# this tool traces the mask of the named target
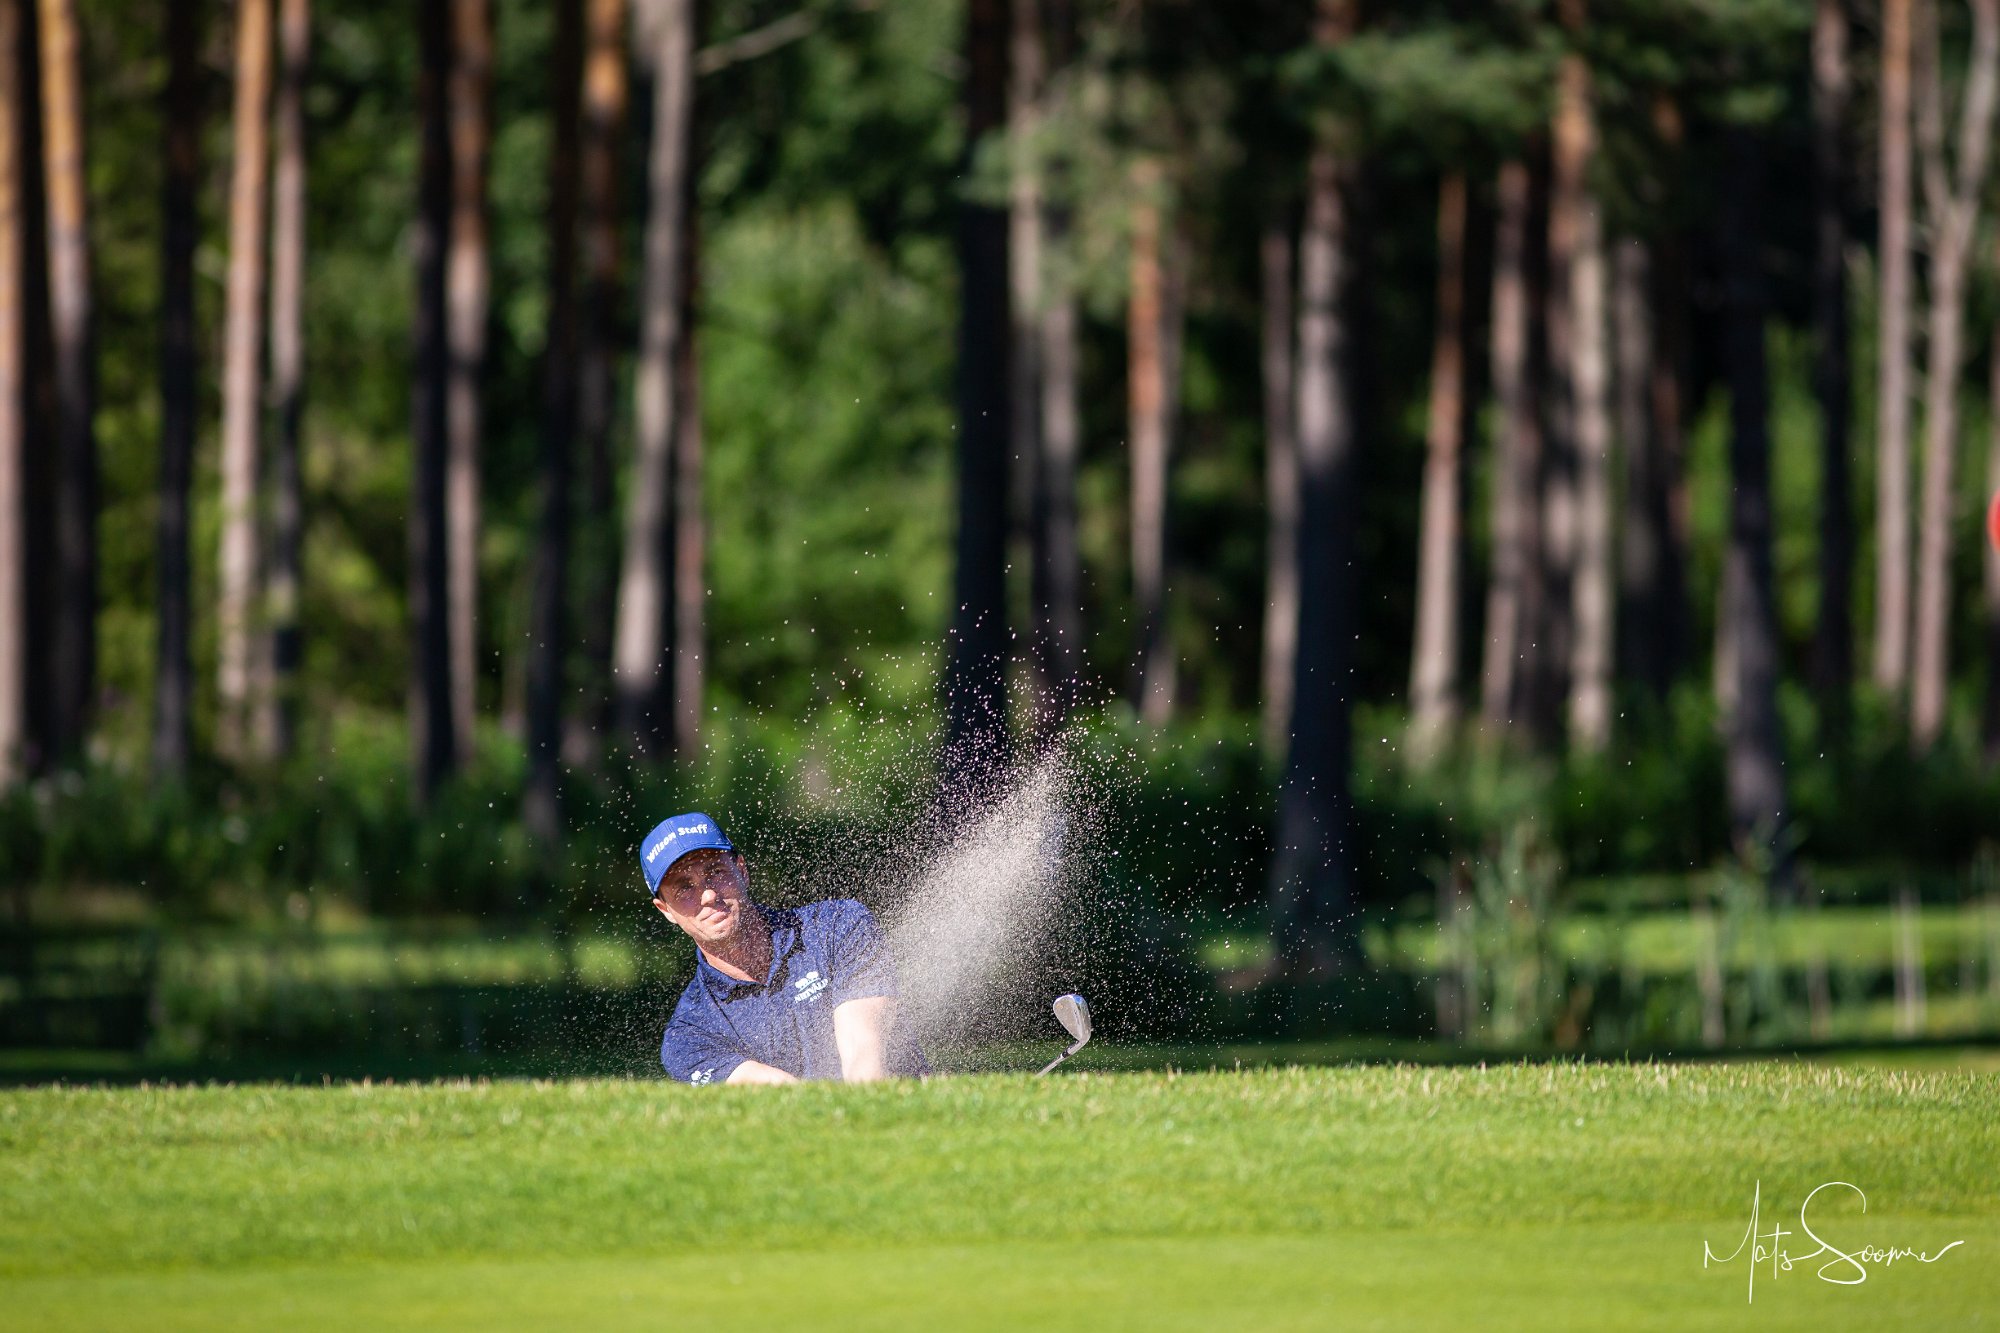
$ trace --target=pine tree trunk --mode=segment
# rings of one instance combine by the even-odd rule
[[[271,690],[260,702],[259,743],[266,753],[288,757],[296,747],[302,641],[300,618],[303,504],[301,455],[304,385],[304,284],[307,198],[304,98],[311,38],[310,0],[280,0],[278,27],[279,68],[275,106],[276,135],[272,208],[271,373],[275,418],[269,580]]]
[[[1664,699],[1671,682],[1661,611],[1667,522],[1667,487],[1649,407],[1648,392],[1654,354],[1654,333],[1650,308],[1651,258],[1646,241],[1629,236],[1616,244],[1612,265],[1612,304],[1616,355],[1615,392],[1618,441],[1624,464],[1624,505],[1621,516],[1619,574],[1621,602],[1618,618],[1622,676],[1641,682],[1657,699]]]
[[[2000,547],[1989,536],[1981,535],[1985,689],[1981,723],[1982,750],[1988,767],[2000,762]],[[1986,495],[2000,495],[2000,338],[1993,339],[1989,356],[1989,421]]]
[[[1921,484],[1916,606],[1910,682],[1911,735],[1917,747],[1934,744],[1943,730],[1948,691],[1953,499],[1957,424],[1957,387],[1963,364],[1963,320],[1970,235],[1961,239],[1938,236],[1931,247],[1924,423],[1924,454]]]
[[[478,717],[478,607],[480,603],[480,440],[482,432],[480,381],[486,369],[486,305],[488,301],[488,243],[486,237],[486,163],[492,147],[492,9],[488,0],[452,0],[452,75],[450,79],[450,115],[452,119],[452,237],[446,263],[446,339],[451,352],[443,419],[446,432],[446,561],[452,645],[452,730],[461,764],[472,756],[474,717]]]
[[[1884,690],[1902,691],[1908,679],[1910,610],[1910,361],[1909,330],[1912,287],[1910,229],[1912,167],[1910,133],[1911,0],[1884,0],[1882,13],[1879,152],[1879,263],[1876,506],[1876,592],[1873,661],[1874,682]]]
[[[561,732],[568,646],[568,583],[571,524],[571,442],[577,427],[577,240],[583,0],[557,0],[551,54],[552,97],[547,236],[548,318],[543,357],[543,415],[538,466],[539,510],[532,588],[526,676],[527,769],[522,816],[530,834],[546,849],[559,844],[561,835]]]
[[[472,756],[478,695],[478,611],[481,496],[482,381],[486,351],[489,295],[487,180],[491,138],[491,89],[494,36],[490,0],[452,0],[453,50],[449,86],[452,188],[450,234],[447,264],[448,377],[447,386],[447,567],[454,739],[461,763]]]
[[[1855,539],[1851,478],[1849,332],[1846,282],[1848,113],[1847,20],[1843,0],[1817,0],[1812,38],[1815,247],[1813,270],[1815,345],[1814,387],[1820,413],[1821,491],[1819,526],[1819,602],[1813,649],[1813,683],[1833,734],[1843,733],[1854,674],[1853,574]]]
[[[1736,655],[1736,631],[1742,614],[1740,584],[1744,570],[1724,553],[1722,560],[1722,579],[1716,591],[1716,632],[1710,659],[1710,690],[1716,702],[1716,713],[1727,730],[1736,715],[1736,698],[1738,694],[1738,659]],[[1680,120],[1677,109],[1672,124],[1674,132],[1670,141],[1677,149],[1680,142]],[[1662,283],[1662,301],[1675,299]],[[1675,393],[1678,399],[1678,373]]]
[[[1618,525],[1619,648],[1618,675],[1653,684],[1650,673],[1655,627],[1644,612],[1655,572],[1660,533],[1656,524],[1651,491],[1652,454],[1646,395],[1652,333],[1647,294],[1651,258],[1646,240],[1626,235],[1612,244],[1610,267],[1615,432],[1623,468],[1622,506]]]
[[[1134,168],[1129,296],[1127,314],[1129,436],[1131,443],[1131,526],[1135,643],[1133,695],[1143,720],[1161,726],[1172,716],[1176,686],[1176,665],[1166,615],[1167,571],[1167,514],[1173,426],[1178,401],[1177,348],[1180,316],[1170,224],[1163,221],[1161,172],[1157,161],[1143,158]]]
[[[20,13],[17,169],[19,220],[23,245],[21,295],[24,305],[24,376],[23,525],[25,534],[27,742],[24,755],[28,773],[39,776],[49,772],[61,746],[56,720],[59,571],[57,434],[52,315],[49,290],[48,203],[44,170],[41,53],[37,3],[24,3]]]
[[[1355,436],[1346,311],[1350,222],[1345,193],[1348,166],[1324,138],[1309,155],[1300,255],[1297,425],[1300,469],[1299,634],[1291,742],[1280,792],[1272,875],[1273,925],[1279,956],[1307,974],[1357,967],[1362,956],[1354,911],[1351,778],[1352,628],[1355,606],[1352,523],[1355,512]],[[1327,48],[1344,40],[1353,30],[1353,7],[1345,0],[1319,0],[1316,41]]]
[[[1076,480],[1081,441],[1078,401],[1077,300],[1073,258],[1068,252],[1073,220],[1069,204],[1048,202],[1048,196],[1074,183],[1060,178],[1042,182],[1044,201],[1042,281],[1035,334],[1039,375],[1040,454],[1033,468],[1031,610],[1030,646],[1045,688],[1041,717],[1044,736],[1053,734],[1079,701],[1084,648]],[[1059,114],[1068,85],[1060,76],[1072,49],[1074,18],[1069,0],[1040,0],[1046,40],[1042,117]]]
[[[1084,629],[1081,608],[1081,579],[1076,478],[1082,438],[1078,412],[1077,313],[1075,293],[1066,289],[1047,292],[1037,328],[1042,378],[1040,401],[1042,453],[1036,471],[1037,550],[1034,591],[1038,653],[1044,678],[1049,684],[1050,726],[1058,724],[1077,703],[1083,668]],[[1051,236],[1060,237],[1062,231],[1052,223]]]
[[[1036,675],[1032,704],[1038,731],[1044,730],[1044,715],[1058,713],[1058,676],[1052,669],[1048,614],[1040,599],[1043,593],[1041,568],[1047,543],[1040,471],[1045,464],[1041,404],[1045,262],[1043,254],[1048,219],[1039,157],[1047,56],[1041,0],[1010,0],[1010,38],[1006,105],[1009,166],[1009,448],[1014,467],[1010,485],[1030,567],[1030,660]]]
[[[1911,733],[1919,748],[1935,744],[1943,729],[1947,704],[1958,385],[1964,358],[1964,312],[1971,248],[1977,232],[1996,102],[2000,97],[2000,0],[1972,0],[1973,42],[1967,65],[1955,162],[1946,160],[1935,8],[1926,7],[1921,41],[1924,75],[1917,108],[1930,227],[1930,292],[1925,391],[1925,439],[1911,679]]]
[[[1728,600],[1737,694],[1727,722],[1727,786],[1732,828],[1742,849],[1757,848],[1782,883],[1786,791],[1776,694],[1779,664],[1771,546],[1773,530],[1761,245],[1760,195],[1764,169],[1757,131],[1740,125],[1729,128],[1722,222],[1725,313],[1724,345],[1731,402],[1731,470],[1730,541],[1726,561],[1733,594]]]
[[[1740,612],[1739,569],[1725,558],[1717,592],[1714,637],[1711,662],[1712,692],[1718,718],[1727,726],[1735,711],[1739,694],[1739,665],[1736,643]]]
[[[450,0],[421,0],[418,102],[421,148],[418,211],[413,230],[416,290],[413,312],[412,448],[413,493],[409,525],[409,596],[413,643],[410,715],[418,800],[427,804],[455,766],[454,708],[451,692],[448,558],[447,441],[448,346],[446,262],[451,219],[449,95],[451,36]]]
[[[25,0],[0,0],[0,792],[12,787],[26,777],[29,742],[28,654],[27,427],[27,326],[25,293],[29,280],[26,262],[23,173],[24,158],[33,147],[25,142],[23,51]]]
[[[671,650],[674,749],[683,759],[692,760],[700,747],[705,684],[706,527],[703,494],[704,438],[701,408],[698,335],[700,226],[696,206],[695,174],[691,169],[685,197],[681,338],[676,360],[678,418],[676,425],[673,540],[673,642]]]
[[[93,298],[83,100],[82,42],[74,0],[39,0],[49,290],[52,318],[57,466],[56,483],[54,632],[51,681],[51,734],[53,758],[72,761],[79,756],[87,736],[95,684],[97,466],[94,426],[95,366]]]
[[[1034,521],[1035,466],[1040,456],[1040,386],[1038,321],[1042,300],[1046,216],[1038,155],[1046,54],[1041,23],[1040,0],[1008,0],[1010,28],[1006,102],[1006,127],[1008,162],[1009,328],[1009,399],[1010,453],[1016,465],[1011,490],[1019,505],[1023,531],[1032,532]]]
[[[1438,222],[1438,271],[1428,410],[1426,463],[1422,488],[1415,627],[1411,674],[1411,751],[1422,760],[1435,755],[1457,716],[1457,665],[1459,645],[1465,342],[1465,256],[1468,185],[1462,172],[1450,172],[1441,181]]]
[[[1491,571],[1487,601],[1485,654],[1482,672],[1482,718],[1488,727],[1508,726],[1522,716],[1536,598],[1532,584],[1539,565],[1540,515],[1537,501],[1541,435],[1530,385],[1532,180],[1527,163],[1517,159],[1503,163],[1499,171],[1491,325],[1491,377],[1496,406]]]
[[[1049,202],[1049,194],[1074,193],[1075,181],[1059,175],[1044,181],[1044,257],[1037,353],[1041,378],[1039,456],[1035,469],[1031,647],[1049,690],[1044,717],[1045,734],[1053,734],[1081,700],[1085,653],[1077,484],[1080,443],[1076,260],[1072,252],[1073,208],[1068,202]],[[1064,76],[1076,44],[1073,0],[1041,0],[1046,49],[1043,118],[1062,114],[1072,81]]]
[[[957,254],[961,284],[955,389],[958,409],[957,528],[953,618],[944,687],[947,751],[944,767],[949,779],[976,785],[1006,762],[1008,743],[1005,673],[1007,642],[1005,583],[1009,384],[1006,311],[1010,284],[1006,213],[968,198],[957,205]],[[1004,125],[1009,25],[1005,0],[968,0],[964,92],[966,119],[965,160],[968,164],[982,138]]]
[[[1564,233],[1555,244],[1566,260],[1567,286],[1557,297],[1567,305],[1568,348],[1564,369],[1571,424],[1569,439],[1574,468],[1568,710],[1568,729],[1571,747],[1590,753],[1604,749],[1610,735],[1613,634],[1612,503],[1606,282],[1600,210],[1587,178],[1596,149],[1591,73],[1582,56],[1573,51],[1562,60],[1555,138],[1554,217]],[[1565,27],[1580,34],[1584,21],[1582,0],[1571,0],[1563,6]]]
[[[1532,732],[1541,744],[1553,746],[1562,738],[1574,642],[1575,578],[1578,551],[1579,495],[1575,366],[1577,333],[1573,300],[1573,280],[1584,206],[1581,176],[1568,171],[1561,148],[1564,127],[1557,125],[1549,171],[1546,281],[1538,290],[1531,285],[1535,307],[1543,312],[1542,361],[1530,363],[1544,422],[1540,500],[1542,512],[1541,564],[1536,581],[1542,600],[1533,635],[1528,710]],[[1568,109],[1559,101],[1558,122]]]
[[[152,751],[154,773],[169,781],[185,775],[190,760],[192,697],[189,510],[197,414],[197,359],[193,257],[198,237],[197,197],[200,175],[201,113],[198,0],[168,0],[166,19],[167,78],[161,102],[163,160],[160,339],[160,487],[157,523],[157,625]]]
[[[1294,243],[1288,209],[1273,206],[1260,245],[1261,291],[1261,345],[1267,522],[1265,615],[1263,633],[1262,737],[1266,748],[1281,754],[1290,732],[1299,617],[1298,578],[1299,468],[1295,425],[1296,401],[1294,362]]]
[[[258,507],[261,473],[260,416],[267,157],[267,118],[272,70],[271,0],[242,0],[238,7],[227,289],[225,318],[221,466],[222,503],[217,616],[218,650],[217,747],[229,758],[247,757],[256,706],[257,651],[254,640],[263,618],[260,594],[262,565]]]
[[[1661,546],[1652,615],[1657,619],[1660,645],[1659,688],[1663,695],[1692,661],[1692,614],[1689,598],[1690,503],[1686,475],[1683,399],[1690,352],[1690,280],[1686,238],[1679,224],[1670,224],[1655,241],[1651,258],[1650,304],[1652,329],[1648,393],[1651,446],[1658,475]],[[1684,169],[1685,129],[1677,101],[1661,94],[1652,105],[1653,127],[1677,183]]]
[[[673,512],[674,450],[679,412],[677,362],[683,337],[686,217],[692,115],[694,31],[693,0],[661,0],[653,17],[651,63],[655,94],[641,296],[640,341],[635,393],[636,427],[630,497],[626,516],[613,664],[618,733],[635,754],[658,757],[672,748],[670,635],[673,610]]]
[[[592,768],[602,760],[610,718],[611,630],[615,617],[617,547],[613,495],[611,435],[619,306],[619,151],[628,100],[625,0],[586,0],[581,132],[582,294],[579,328],[576,453],[582,476],[581,522],[574,535],[577,595],[575,711],[569,717],[563,746],[566,762]]]

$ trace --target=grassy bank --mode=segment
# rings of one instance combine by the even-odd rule
[[[1852,1180],[1868,1191],[1868,1209],[1821,1200],[1814,1214],[1828,1240],[1936,1247],[1966,1241],[1934,1264],[1874,1269],[1860,1287],[1818,1282],[1804,1270],[1759,1280],[1755,1316],[1779,1328],[1964,1323],[2000,1302],[1993,1167],[2000,1159],[2000,1079],[1981,1074],[1859,1071],[1763,1064],[1350,1069],[951,1080],[876,1088],[811,1087],[768,1094],[625,1082],[35,1090],[0,1094],[0,1294],[17,1328],[98,1326],[137,1317],[156,1327],[352,1323],[547,1327],[773,1317],[825,1326],[1014,1325],[1033,1319],[1059,1326],[1381,1326],[1696,1327],[1741,1318],[1747,1275],[1741,1263],[1703,1271],[1702,1242],[1733,1248],[1761,1187],[1766,1228],[1824,1180]]]

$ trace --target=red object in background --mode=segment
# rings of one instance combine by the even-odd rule
[[[1996,493],[1989,505],[1987,516],[1987,532],[1990,540],[1996,549],[2000,549],[2000,493]]]

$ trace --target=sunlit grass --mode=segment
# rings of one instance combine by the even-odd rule
[[[594,1323],[642,1322],[661,1310],[752,1318],[774,1298],[838,1324],[904,1325],[951,1314],[953,1324],[1197,1324],[1238,1315],[1309,1327],[1346,1308],[1375,1321],[1522,1318],[1555,1327],[1671,1327],[1740,1310],[1742,1269],[1703,1272],[1701,1241],[1734,1242],[1758,1188],[1770,1217],[1828,1178],[1862,1183],[1870,1208],[1829,1210],[1850,1237],[1933,1245],[1966,1237],[1962,1261],[1884,1271],[1856,1290],[1790,1277],[1759,1293],[1757,1315],[1782,1327],[1879,1327],[1883,1319],[1963,1321],[2000,1298],[2000,1277],[1977,1255],[2000,1241],[1992,1172],[2000,1157],[2000,1079],[1985,1074],[1886,1072],[1764,1062],[1694,1066],[1565,1065],[965,1078],[867,1088],[689,1089],[654,1081],[34,1090],[0,1094],[0,1297],[16,1327],[87,1325],[169,1311],[179,1325],[297,1319],[557,1326],[563,1308]]]

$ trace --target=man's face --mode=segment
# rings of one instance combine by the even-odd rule
[[[678,860],[662,880],[654,900],[657,909],[701,946],[728,941],[741,926],[745,913],[750,910],[747,875],[741,855],[716,849],[701,849]]]

